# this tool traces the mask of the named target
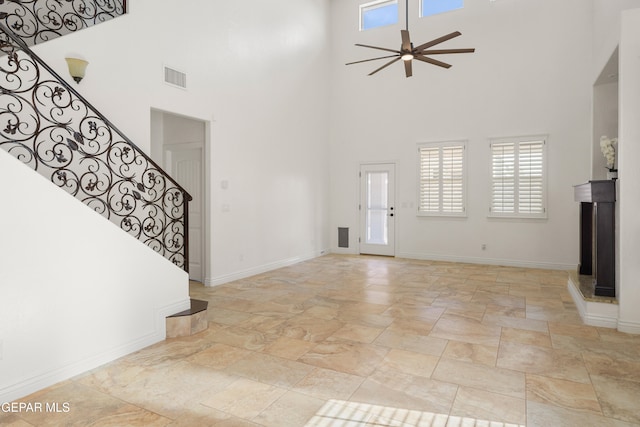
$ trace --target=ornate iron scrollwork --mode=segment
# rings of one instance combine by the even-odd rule
[[[139,149],[27,47],[0,25],[0,48],[5,54],[0,60],[0,146],[21,161],[49,179],[53,183],[82,201],[91,208],[114,222],[127,232],[184,269],[188,269],[187,212],[190,195]]]
[[[0,20],[4,22],[5,26],[30,46],[73,32],[95,25],[126,13],[126,0],[0,0]]]

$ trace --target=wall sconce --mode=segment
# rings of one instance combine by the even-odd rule
[[[68,65],[70,75],[78,84],[84,78],[86,69],[88,62],[82,59],[77,58],[73,58],[67,57],[65,59]]]

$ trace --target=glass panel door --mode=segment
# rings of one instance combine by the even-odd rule
[[[366,172],[367,197],[366,204],[366,244],[379,244],[384,245],[388,244],[388,218],[387,214],[388,208],[388,185],[389,175],[388,171],[376,171],[372,172]]]
[[[386,255],[393,256],[395,252],[394,231],[395,218],[394,205],[394,178],[395,164],[377,164],[375,165],[362,165],[360,173],[361,181],[361,193],[360,210],[361,216],[360,253],[365,254]]]

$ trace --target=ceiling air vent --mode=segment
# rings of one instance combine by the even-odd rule
[[[173,69],[169,67],[165,66],[164,69],[164,80],[167,84],[184,89],[186,89],[186,77],[187,77],[186,73]]]

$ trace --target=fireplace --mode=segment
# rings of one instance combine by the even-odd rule
[[[580,261],[578,272],[581,275],[591,276],[595,287],[594,294],[598,296],[615,297],[615,180],[598,180],[574,186],[574,200],[580,202]]]

